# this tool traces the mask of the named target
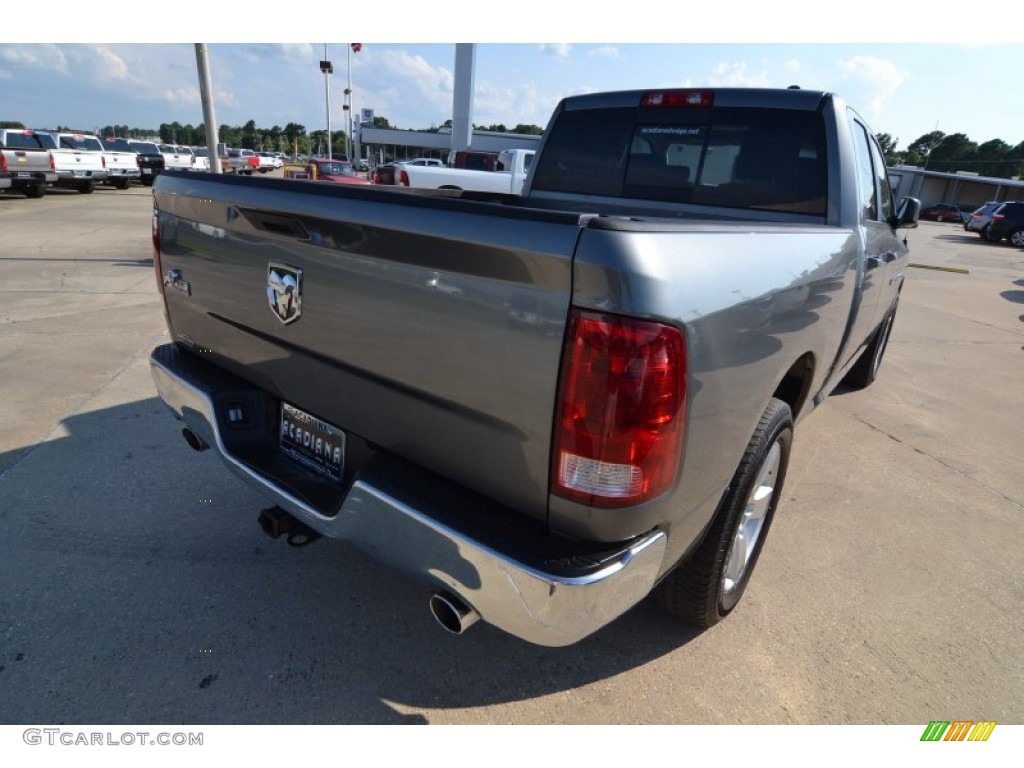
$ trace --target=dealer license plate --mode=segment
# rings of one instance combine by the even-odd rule
[[[342,430],[303,411],[287,403],[282,403],[280,423],[280,448],[282,452],[317,472],[336,481],[341,481],[344,463],[345,447],[345,435]]]

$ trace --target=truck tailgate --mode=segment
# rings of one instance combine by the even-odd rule
[[[571,294],[572,258],[582,222],[576,214],[540,212],[442,196],[284,180],[251,180],[203,174],[170,174],[159,176],[154,191],[164,289],[173,339],[285,402],[362,439],[542,520],[547,510],[550,441],[564,328]]]

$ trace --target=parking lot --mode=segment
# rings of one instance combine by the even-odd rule
[[[429,615],[426,591],[336,541],[295,550],[265,537],[255,522],[263,500],[232,476],[212,454],[189,451],[172,416],[155,396],[147,353],[167,338],[150,256],[151,190],[136,186],[128,191],[49,192],[43,200],[0,197],[0,573],[0,723],[427,723],[918,724],[959,718],[1024,723],[1024,557],[1021,542],[1024,525],[1024,250],[986,243],[954,224],[925,222],[909,233],[913,261],[880,380],[866,391],[839,391],[798,427],[785,497],[745,600],[728,620],[701,634],[680,626],[646,603],[575,647],[536,648],[480,623],[461,638],[445,634]]]

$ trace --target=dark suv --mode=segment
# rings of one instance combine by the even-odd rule
[[[1018,247],[1024,247],[1024,202],[1017,201],[1005,203],[993,213],[991,222],[986,233],[986,238],[992,242],[998,242],[1005,239],[1011,245]]]

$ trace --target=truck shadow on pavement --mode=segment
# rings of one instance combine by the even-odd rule
[[[480,622],[460,638],[445,633],[428,613],[428,589],[386,569],[345,544],[327,540],[299,549],[265,537],[255,521],[264,501],[233,477],[212,453],[194,454],[180,438],[179,427],[158,399],[152,398],[67,417],[64,437],[0,454],[0,576],[5,588],[0,598],[0,723],[158,724],[285,723],[389,724],[429,722],[431,710],[466,709],[531,699],[574,689],[621,674],[679,649],[699,633],[663,615],[649,600],[598,633],[573,646],[556,650],[532,646]],[[574,721],[586,721],[586,712],[573,711]]]

